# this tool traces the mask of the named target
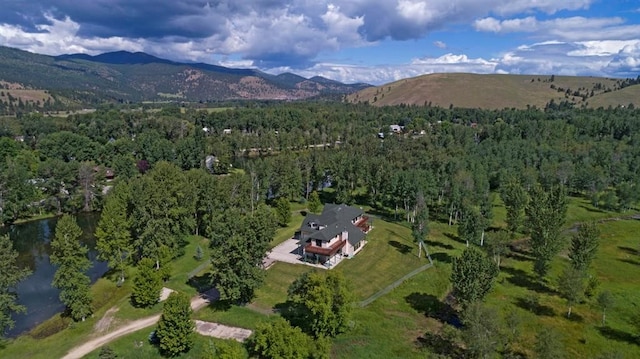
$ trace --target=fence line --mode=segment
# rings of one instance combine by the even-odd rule
[[[373,295],[358,303],[358,306],[363,307],[367,306],[380,297],[390,292],[401,284],[408,279],[434,266],[430,256],[428,255],[429,263],[418,268],[405,275],[381,290],[373,294]]]

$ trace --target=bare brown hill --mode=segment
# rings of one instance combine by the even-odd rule
[[[364,102],[378,106],[406,104],[417,105],[428,105],[444,107],[452,106],[456,107],[498,109],[507,108],[525,108],[530,105],[542,108],[552,101],[556,103],[567,101],[578,107],[616,106],[629,104],[640,105],[640,85],[631,85],[623,79],[538,75],[469,74],[465,73],[444,73],[440,74],[431,74],[402,80],[376,87],[371,87],[346,96],[348,101],[353,103]]]

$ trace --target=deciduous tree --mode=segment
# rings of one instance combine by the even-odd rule
[[[472,303],[480,301],[488,294],[499,272],[498,265],[475,247],[469,247],[464,250],[461,256],[453,259],[453,264],[451,276],[451,280],[455,297],[461,304],[465,308]]]
[[[525,208],[529,199],[525,190],[522,186],[519,181],[514,178],[509,178],[502,186],[501,184],[500,196],[505,205],[506,211],[507,212],[506,217],[507,229],[512,236],[518,231],[522,223]]]
[[[303,329],[317,338],[322,337],[332,337],[344,331],[350,319],[352,308],[352,303],[355,298],[341,272],[331,271],[325,274],[317,272],[305,273],[294,281],[288,289],[288,300],[292,305],[289,315],[295,322],[303,326]]]
[[[579,272],[586,273],[592,261],[595,257],[599,243],[599,231],[595,222],[588,222],[580,225],[577,233],[572,237],[569,255],[572,267]]]
[[[264,323],[259,324],[249,341],[248,345],[252,354],[259,358],[270,359],[308,359],[310,346],[309,343],[311,339],[300,330],[300,328],[293,327],[284,319],[279,317],[274,320]]]
[[[157,303],[159,298],[162,285],[161,279],[159,274],[155,267],[155,261],[148,258],[143,258],[137,264],[138,271],[133,280],[133,285],[131,299],[133,304],[140,307],[148,307]]]
[[[533,198],[526,207],[527,223],[531,233],[531,241],[532,253],[535,258],[534,266],[534,270],[542,280],[549,271],[551,261],[565,245],[561,233],[562,227],[564,223],[568,204],[565,187],[555,186],[546,191],[538,185],[533,187],[530,197]]]
[[[562,296],[567,300],[568,308],[567,317],[570,317],[573,305],[577,304],[584,296],[584,273],[568,265],[565,269],[559,279],[559,290]]]
[[[597,302],[600,307],[602,310],[602,325],[604,326],[606,322],[606,311],[614,306],[615,302],[615,300],[611,292],[607,291],[604,291],[599,294],[597,298]]]
[[[157,327],[156,333],[161,351],[166,355],[173,356],[189,351],[194,343],[194,332],[195,326],[191,317],[193,312],[191,308],[189,299],[185,294],[173,292],[168,298],[163,305],[163,312]]]

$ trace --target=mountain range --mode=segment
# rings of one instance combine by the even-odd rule
[[[265,100],[295,100],[312,98],[325,95],[339,95],[351,93],[371,86],[367,84],[346,84],[320,77],[305,78],[291,73],[272,75],[253,69],[238,69],[201,63],[184,63],[171,61],[140,52],[117,51],[93,56],[82,54],[51,56],[36,54],[12,48],[0,46],[0,88],[15,91],[13,98],[18,100],[23,94],[26,101],[35,101],[36,95],[34,91],[46,91],[58,100],[62,99],[86,105],[108,101],[131,102],[170,100],[183,101],[216,101],[242,99]],[[41,100],[46,101],[47,96],[41,94]]]

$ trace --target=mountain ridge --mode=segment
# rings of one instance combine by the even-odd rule
[[[200,102],[235,100],[299,100],[325,96],[341,96],[371,86],[367,84],[346,84],[318,77],[310,79],[291,73],[272,75],[256,69],[231,68],[203,63],[176,62],[140,52],[116,51],[97,55],[73,54],[54,56],[42,55],[0,45],[0,82],[27,89],[49,92],[69,103],[85,106],[108,102],[131,102],[173,100]],[[2,85],[5,90],[10,85]]]

